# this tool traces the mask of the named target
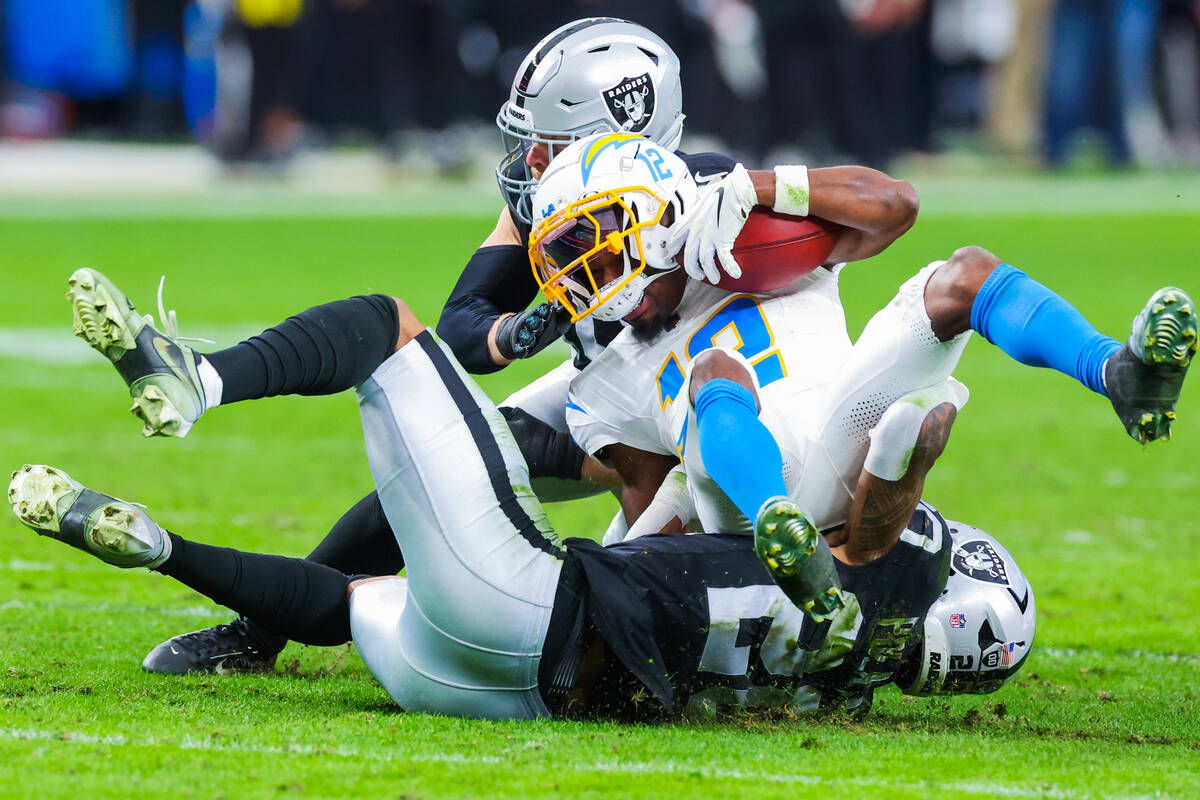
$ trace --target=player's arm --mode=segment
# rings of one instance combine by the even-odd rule
[[[771,170],[749,171],[737,163],[718,180],[705,183],[690,211],[672,227],[671,246],[682,249],[682,264],[691,277],[718,283],[722,272],[734,278],[741,277],[741,268],[731,250],[749,215],[757,205],[788,215],[818,217],[845,227],[826,263],[831,264],[867,258],[880,252],[914,224],[919,204],[912,186],[871,168],[848,166],[808,170],[805,166],[783,165]]]
[[[845,228],[827,261],[832,264],[869,258],[884,250],[916,222],[920,202],[914,188],[905,181],[895,179],[880,171],[862,166],[840,166],[807,170],[807,187],[803,186],[802,168],[787,167],[766,171],[749,171],[758,204],[787,213],[791,210],[837,223]],[[779,192],[788,193],[788,198],[779,198]]]
[[[696,512],[689,493],[686,474],[681,464],[677,464],[667,474],[650,505],[629,528],[623,540],[628,541],[646,535],[658,533],[680,533],[685,532],[690,521],[696,517]]]
[[[667,475],[679,462],[675,457],[641,450],[628,445],[615,443],[605,446],[596,456],[610,465],[622,479],[621,504],[627,523],[633,525],[650,505]]]
[[[562,335],[567,325],[549,304],[526,310],[539,291],[530,269],[527,250],[506,206],[501,213],[494,229],[472,256],[443,308],[436,331],[468,372],[479,374],[494,372],[518,357],[528,357]]]

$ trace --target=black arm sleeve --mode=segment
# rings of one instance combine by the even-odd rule
[[[538,294],[538,288],[530,269],[526,248],[518,245],[497,245],[479,248],[470,259],[442,311],[436,330],[437,334],[451,349],[457,359],[467,372],[475,374],[492,373],[502,368],[492,361],[487,344],[488,334],[500,314],[524,311]]]

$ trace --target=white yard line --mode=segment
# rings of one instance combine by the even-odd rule
[[[61,325],[14,328],[0,328],[0,358],[9,358],[50,365],[81,366],[107,365],[107,361],[102,355],[94,351],[73,334],[69,323]],[[266,328],[266,324],[250,322],[231,324],[225,323],[219,324],[193,323],[189,321],[188,329],[183,334],[202,335],[217,342],[219,347],[235,343]]]
[[[0,357],[43,365],[66,366],[107,366],[107,360],[72,334],[69,324],[51,327],[0,328]],[[189,321],[188,332],[214,340],[217,345],[200,345],[202,351],[228,346],[259,333],[271,324],[257,322],[209,324],[202,321]],[[571,355],[570,345],[561,340],[552,344],[534,358],[559,361]],[[22,379],[18,376],[0,376],[0,385],[19,385]],[[36,378],[40,385],[46,381],[45,374],[40,374]]]
[[[102,735],[71,731],[58,731],[35,728],[0,728],[0,740],[19,741],[43,741],[118,747],[154,747],[238,754],[290,754],[332,756],[399,764],[439,764],[490,765],[507,763],[511,756],[476,756],[453,753],[439,754],[396,753],[378,749],[363,750],[342,745],[326,746],[307,744],[269,745],[251,742],[216,742],[212,740],[191,738],[162,740],[152,737],[131,738],[120,734]],[[555,769],[612,774],[641,775],[698,775],[704,778],[764,783],[815,785],[838,785],[858,788],[927,791],[935,788],[925,781],[890,780],[868,777],[834,777],[803,773],[783,774],[750,770],[717,768],[671,761],[622,761],[613,759],[599,762],[555,764]],[[990,796],[1070,799],[1095,796],[1093,790],[1078,790],[1038,782],[1036,786],[1028,787],[985,781],[936,781],[936,788]],[[1140,796],[1110,796],[1112,800],[1134,800]],[[1170,795],[1154,794],[1161,800],[1170,800]]]
[[[0,604],[0,613],[5,611],[84,612],[90,616],[109,615],[117,615],[148,616],[152,615],[174,617],[227,618],[234,614],[230,610],[215,606],[199,606],[181,607],[138,605],[127,605],[104,603],[95,604],[62,602],[33,602],[18,600],[10,600]]]

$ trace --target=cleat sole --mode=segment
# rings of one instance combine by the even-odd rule
[[[129,508],[111,503],[100,508],[98,520],[87,534],[96,546],[112,551],[120,552],[125,549],[127,543],[132,537],[130,532],[138,522],[138,517]]]
[[[1198,332],[1200,325],[1193,312],[1190,300],[1182,290],[1171,288],[1164,288],[1156,295],[1157,301],[1150,306],[1150,313],[1139,317],[1138,321],[1143,327],[1143,352],[1137,354],[1146,363],[1174,371],[1186,369],[1195,353]]]
[[[79,269],[69,278],[67,298],[71,302],[73,313],[73,332],[114,363],[127,351],[136,349],[136,331],[131,329],[126,319],[129,305],[123,296],[114,297],[107,287],[99,281],[91,270]]]
[[[755,546],[763,562],[774,576],[785,577],[793,576],[816,550],[816,538],[820,535],[805,517],[797,516],[781,521],[765,521],[760,532],[756,537]]]
[[[824,540],[803,511],[786,498],[771,498],[761,509],[755,522],[754,546],[757,555],[771,576],[790,600],[817,623],[826,620],[844,604],[833,559]]]
[[[1156,292],[1136,318],[1129,344],[1134,356],[1151,370],[1143,380],[1137,394],[1123,399],[1126,406],[1133,405],[1134,414],[1124,417],[1129,435],[1141,444],[1169,440],[1176,416],[1174,409],[1182,380],[1200,344],[1200,322],[1194,313],[1194,305],[1188,295],[1179,288],[1167,287]]]
[[[26,465],[14,474],[8,490],[8,497],[14,512],[23,523],[37,530],[53,533],[59,533],[59,508],[65,511],[82,487],[61,471],[41,465]]]
[[[180,412],[168,396],[157,385],[147,384],[138,389],[134,397],[134,401],[129,412],[143,422],[143,436],[148,438],[157,436],[170,437],[184,437],[194,423],[188,421]]]

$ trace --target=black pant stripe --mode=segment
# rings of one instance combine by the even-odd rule
[[[451,362],[430,333],[425,330],[415,338],[430,359],[464,419],[482,458],[498,503],[510,522],[532,546],[552,555],[561,556],[563,552],[559,546],[544,536],[521,506],[510,482],[502,454],[484,414]]]

